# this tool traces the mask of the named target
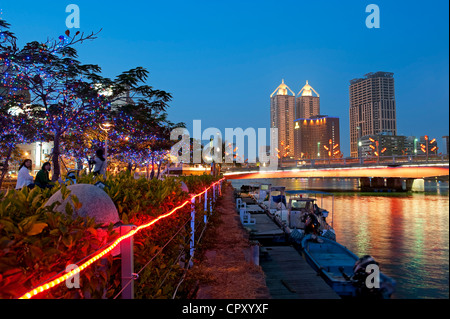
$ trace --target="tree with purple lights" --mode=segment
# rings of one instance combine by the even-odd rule
[[[168,121],[166,110],[171,99],[171,94],[160,90],[155,90],[149,86],[137,86],[133,83],[127,83],[125,87],[128,87],[126,100],[121,102],[114,101],[111,113],[111,118],[114,123],[114,128],[111,133],[111,154],[117,160],[128,164],[128,170],[137,165],[143,165],[147,167],[147,173],[150,164],[152,168],[152,175],[147,177],[154,177],[153,167],[157,162],[159,171],[161,167],[163,158],[166,158],[167,152],[173,144],[170,140],[170,132],[173,128],[184,126],[184,123],[175,124]],[[148,71],[141,69],[135,71],[142,72],[143,77],[142,80],[146,79]],[[134,74],[131,78],[135,78]]]
[[[29,101],[17,105],[17,113],[25,112],[28,116],[34,119],[32,127],[38,132],[34,137],[46,141],[52,141],[54,145],[52,154],[53,170],[52,181],[57,180],[60,176],[60,168],[59,161],[61,140],[64,134],[80,129],[84,124],[94,120],[108,107],[104,97],[100,95],[95,84],[101,81],[100,68],[95,65],[83,65],[76,59],[77,53],[72,45],[90,39],[95,39],[95,35],[91,34],[86,37],[78,31],[72,38],[67,30],[65,36],[60,36],[58,40],[50,40],[41,43],[36,41],[28,43],[22,48],[18,48],[15,36],[9,30],[9,25],[2,20],[1,29],[1,38],[0,57],[4,66],[1,72],[3,86],[8,88],[3,96],[6,105],[11,105],[16,99],[12,93],[17,91],[26,92],[29,96]],[[3,127],[3,131],[18,131],[18,127],[9,123]]]
[[[16,42],[16,38],[13,33],[9,31],[9,24],[0,19],[0,116],[0,154],[5,160],[1,163],[0,182],[0,189],[8,171],[10,159],[17,144],[24,143],[28,143],[34,140],[36,133],[32,118],[29,111],[26,106],[29,101],[29,94],[26,90],[22,90],[17,80],[17,75],[19,71],[16,65],[10,62],[11,58],[14,54],[17,47]]]
[[[157,90],[150,86],[145,84],[149,72],[145,69],[139,67],[122,73],[113,80],[103,79],[102,86],[102,92],[111,106],[109,111],[105,118],[111,125],[108,135],[109,144],[108,149],[108,156],[120,162],[127,163],[129,171],[133,167],[147,165],[151,162],[158,162],[160,167],[162,162],[158,159],[166,154],[171,145],[170,138],[170,130],[174,127],[184,126],[184,123],[174,124],[167,120],[167,113],[168,103],[171,99],[171,94],[161,90]],[[102,122],[97,122],[96,124],[75,134],[64,143],[66,150],[75,157],[81,158],[96,149],[105,147],[106,133],[97,127]]]
[[[95,33],[86,36],[78,31],[72,37],[68,31],[57,39],[44,42],[30,42],[20,49],[16,43],[16,39],[10,31],[7,23],[0,19],[1,42],[0,57],[3,67],[1,71],[2,85],[9,88],[3,92],[5,104],[11,106],[16,100],[14,92],[24,92],[30,95],[27,103],[14,103],[20,109],[21,116],[7,119],[22,122],[25,115],[34,120],[32,126],[36,130],[35,139],[53,142],[53,151],[51,155],[53,167],[52,181],[57,181],[60,176],[60,158],[63,150],[66,155],[71,155],[79,160],[97,148],[104,146],[104,136],[98,126],[107,120],[112,120],[115,124],[114,129],[109,132],[111,140],[111,153],[126,163],[142,163],[148,160],[155,160],[160,154],[161,150],[167,148],[166,141],[169,140],[167,131],[174,125],[167,120],[166,109],[171,98],[170,93],[155,89],[145,83],[149,73],[146,69],[139,67],[124,72],[112,80],[101,76],[101,69],[98,65],[81,63],[73,46],[77,43],[97,38]],[[13,136],[16,143],[31,141],[9,134],[12,130],[17,134],[20,130],[19,125],[12,122],[2,123],[0,134]],[[2,115],[7,111],[4,107]]]

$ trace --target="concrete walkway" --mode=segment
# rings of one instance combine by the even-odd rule
[[[204,238],[205,244],[207,248],[201,259],[192,270],[194,274],[200,281],[198,290],[195,299],[266,299],[271,297],[265,282],[265,276],[260,266],[257,266],[251,262],[251,244],[248,238],[248,234],[242,226],[238,214],[236,213],[232,185],[226,185],[224,191],[224,195],[218,202],[216,206],[215,219],[205,233]]]

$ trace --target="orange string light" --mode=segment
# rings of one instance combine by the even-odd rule
[[[50,289],[64,282],[69,278],[79,273],[84,270],[97,260],[103,257],[112,251],[119,243],[128,238],[134,235],[139,231],[143,229],[147,228],[153,225],[162,219],[166,218],[170,216],[180,209],[184,207],[194,199],[202,195],[210,189],[226,178],[223,178],[210,186],[202,192],[198,194],[193,196],[182,204],[165,214],[159,216],[153,220],[146,224],[140,226],[115,240],[115,241],[89,259],[80,266],[65,274],[60,276],[55,279],[51,281],[41,285],[36,288],[31,290],[20,297],[19,299],[30,299],[38,294]]]

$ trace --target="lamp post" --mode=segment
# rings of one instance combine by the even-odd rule
[[[435,155],[437,155],[437,151],[438,149],[437,145],[434,145],[434,146],[432,144],[436,142],[436,139],[435,138],[433,139],[428,143],[432,145],[433,147],[432,147],[430,151],[432,152],[435,151]]]
[[[418,140],[416,137],[414,140],[414,155],[417,156],[417,144]]]
[[[289,150],[290,145],[284,146],[284,141],[282,141],[280,142],[281,150],[277,149],[279,148],[276,148],[277,154],[278,159],[282,159],[281,160],[279,164],[281,168],[282,166],[283,158],[288,156],[289,152],[288,148]]]
[[[359,158],[363,157],[361,155],[361,144],[362,146],[361,137],[361,127],[359,126],[357,126],[357,132],[358,140],[357,144],[358,158]]]
[[[328,153],[329,163],[331,163],[331,158],[333,158],[337,156],[340,152],[339,148],[338,150],[339,144],[334,144],[334,141],[331,139],[329,139],[329,146],[325,145],[324,144],[324,148]]]
[[[317,142],[317,147],[318,151],[317,155],[319,159],[320,157],[320,148],[321,142],[319,142],[321,141]]]
[[[384,153],[387,149],[385,146],[380,152],[379,147],[379,140],[374,140],[373,138],[369,138],[369,140],[373,143],[375,143],[375,146],[371,145],[368,146],[374,151],[374,155],[377,156],[377,164],[379,164],[379,160],[380,154]]]
[[[106,179],[106,173],[107,167],[108,161],[107,163],[108,149],[108,142],[109,130],[114,126],[113,124],[109,122],[104,122],[106,123],[99,124],[100,129],[101,129],[106,132],[105,147],[105,167],[103,175]]]
[[[424,137],[425,141],[425,145],[421,144],[420,144],[422,152],[426,153],[426,160],[428,163],[429,155],[429,145],[431,145],[436,142],[436,140],[435,138],[430,141],[428,135],[425,135]],[[437,151],[438,147],[436,145],[432,147],[431,151],[436,151],[436,155],[437,155]]]

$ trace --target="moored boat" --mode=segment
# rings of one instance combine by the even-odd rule
[[[387,276],[379,271],[378,264],[371,256],[367,255],[360,258],[344,246],[330,239],[309,234],[304,237],[301,243],[302,253],[305,259],[323,278],[330,287],[342,297],[364,297],[386,299],[390,298],[395,288],[395,280]],[[373,268],[373,272],[368,271]]]
[[[304,196],[313,193],[312,191],[300,190],[292,190],[284,191],[283,189],[282,196],[289,195],[289,199],[286,206],[286,198],[283,202],[276,198],[273,200],[278,201],[277,208],[268,211],[274,216],[274,220],[280,225],[289,237],[291,241],[300,244],[303,237],[307,234],[315,234],[334,240],[336,240],[335,232],[332,226],[326,220],[329,215],[328,211],[319,207],[317,204],[317,198]],[[317,192],[323,195],[329,195],[333,196],[333,194],[322,192]]]

